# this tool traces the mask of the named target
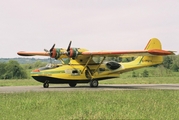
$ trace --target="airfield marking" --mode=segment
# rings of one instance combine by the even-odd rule
[[[48,88],[44,88],[41,86],[10,86],[0,87],[0,93],[7,93],[28,92],[33,91],[37,92],[48,91],[80,91],[84,90],[89,91],[94,91],[111,90],[134,90],[151,89],[158,89],[175,90],[179,90],[179,84],[100,84],[99,87],[95,88],[92,88],[87,85],[80,85],[80,84],[74,88],[72,88],[67,85],[52,85]]]

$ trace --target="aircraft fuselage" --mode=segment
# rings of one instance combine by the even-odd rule
[[[50,64],[45,67],[34,70],[31,72],[31,76],[36,80],[43,83],[46,81],[47,81],[50,83],[68,83],[72,82],[81,83],[88,83],[91,79],[102,80],[119,77],[119,72],[122,67],[119,63],[115,62],[106,62],[108,63],[99,64],[90,64],[86,67],[84,67],[84,65],[77,64],[71,65],[73,64],[61,65],[56,65]]]

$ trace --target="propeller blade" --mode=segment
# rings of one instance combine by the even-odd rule
[[[50,52],[52,52],[55,46],[55,43],[50,50]]]
[[[70,51],[72,41],[71,40],[68,46],[67,51],[67,52]]]
[[[48,53],[49,51],[46,49],[43,50]]]
[[[51,57],[53,54],[53,50],[55,46],[55,43],[50,50],[49,54],[50,54]]]

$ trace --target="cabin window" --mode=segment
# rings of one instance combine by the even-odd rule
[[[77,70],[72,70],[72,75],[79,75],[79,71]]]
[[[74,74],[79,72],[77,70],[73,70],[72,73]]]
[[[107,68],[111,70],[116,70],[116,69],[120,68],[121,65],[119,63],[112,61],[111,62],[107,62],[106,65]]]

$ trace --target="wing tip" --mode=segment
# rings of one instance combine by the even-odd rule
[[[30,55],[28,54],[24,51],[20,51],[16,53],[20,56],[33,56],[35,55]]]

